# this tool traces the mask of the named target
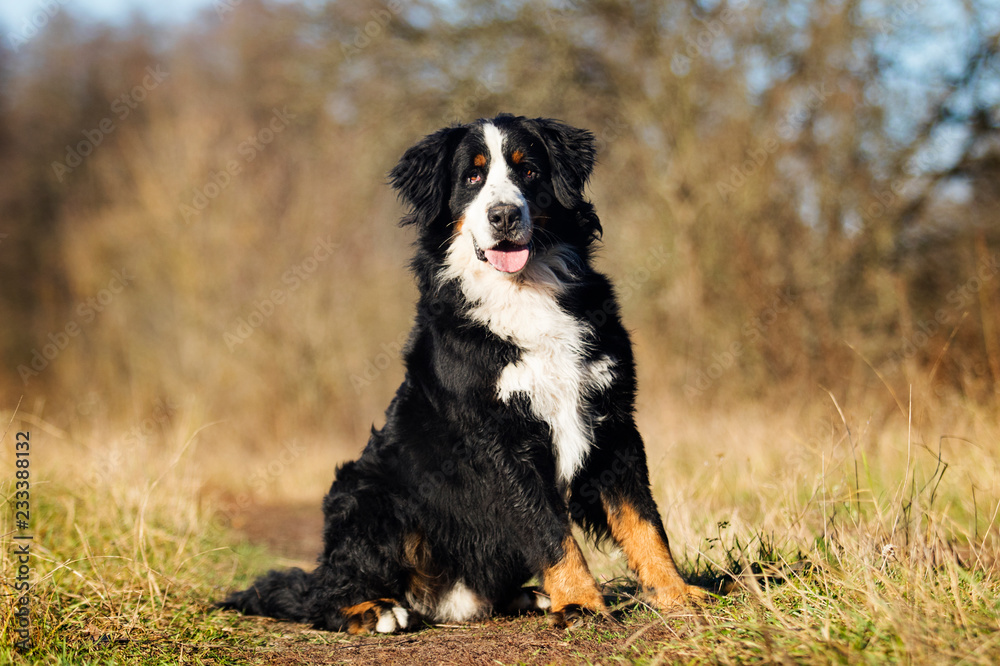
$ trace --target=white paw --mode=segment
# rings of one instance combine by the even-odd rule
[[[379,618],[375,627],[377,633],[389,634],[397,631],[406,629],[409,621],[409,614],[407,610],[398,606],[394,606],[390,612],[383,612]]]

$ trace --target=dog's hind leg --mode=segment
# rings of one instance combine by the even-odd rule
[[[379,599],[368,601],[339,609],[344,621],[344,627],[350,634],[382,633],[387,634],[407,629],[410,622],[410,612],[393,599]]]
[[[237,610],[249,615],[258,615],[299,622],[306,622],[323,629],[346,631],[353,634],[373,633],[393,633],[408,628],[412,618],[409,610],[392,598],[379,598],[359,603],[338,603],[337,599],[344,600],[372,594],[371,588],[358,578],[346,584],[331,585],[332,576],[328,567],[320,566],[315,572],[307,573],[297,568],[284,571],[272,571],[259,579],[248,589],[232,594],[217,606],[224,609]]]

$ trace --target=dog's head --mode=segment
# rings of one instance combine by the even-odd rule
[[[593,134],[550,119],[530,119],[505,114],[495,117],[437,131],[410,148],[390,174],[390,182],[411,209],[402,222],[419,226],[422,247],[440,260],[471,265],[478,269],[510,275],[521,274],[534,258],[555,249],[572,248],[583,258],[592,239],[600,233],[600,224],[583,192],[595,161]]]

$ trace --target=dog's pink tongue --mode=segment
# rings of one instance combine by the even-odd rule
[[[529,249],[527,245],[504,249],[495,249],[485,250],[484,253],[489,263],[497,270],[508,273],[514,273],[519,271],[524,268],[529,257]]]

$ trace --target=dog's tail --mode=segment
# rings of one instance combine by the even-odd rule
[[[280,571],[273,570],[260,578],[248,589],[233,593],[223,601],[217,603],[216,606],[223,609],[237,610],[249,615],[258,615],[299,622],[313,622],[310,600],[311,579],[313,575],[297,568]]]

